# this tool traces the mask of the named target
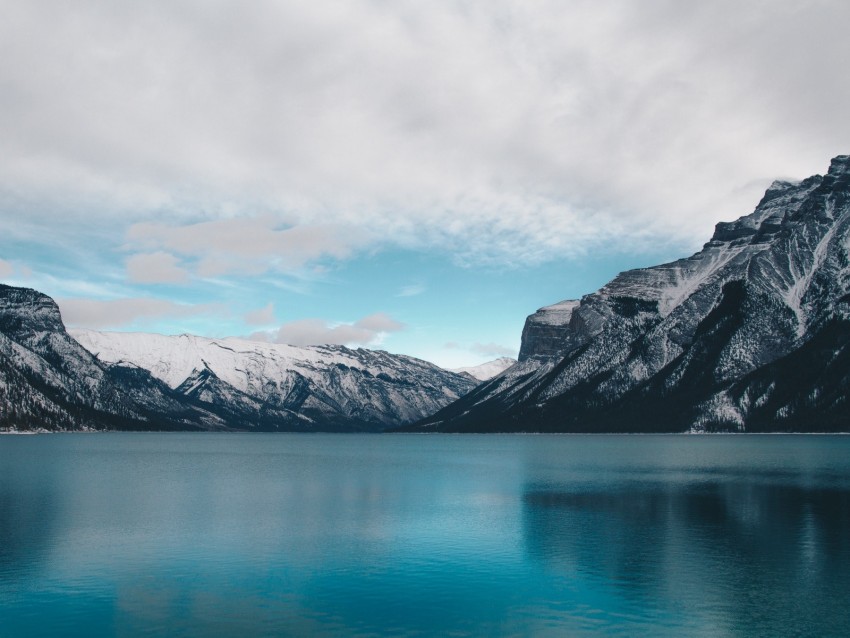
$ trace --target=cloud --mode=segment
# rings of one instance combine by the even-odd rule
[[[134,283],[176,283],[180,284],[188,282],[188,272],[179,266],[177,258],[170,254],[163,252],[154,252],[156,253],[136,254],[127,259],[127,275],[129,280]]]
[[[362,233],[327,225],[287,226],[270,215],[260,217],[227,219],[178,225],[146,222],[134,224],[127,233],[128,245],[154,249],[164,249],[196,259],[197,273],[205,278],[228,274],[260,274],[272,269],[290,270],[299,268],[312,261],[328,257],[340,259],[349,256],[357,245],[365,242]]]
[[[469,348],[470,351],[481,355],[499,357],[504,356],[515,357],[517,354],[516,350],[511,348],[494,343],[474,343]]]
[[[21,285],[20,281],[27,282],[27,285],[33,285],[29,281],[33,276],[33,270],[28,266],[23,264],[19,261],[10,262],[6,260],[0,259],[0,278],[6,278],[10,279],[14,276],[16,280],[15,285]]]
[[[383,313],[377,313],[363,318],[353,323],[333,323],[319,319],[304,319],[283,324],[271,337],[273,341],[297,346],[310,345],[324,345],[329,344],[355,346],[378,345],[386,334],[403,330],[406,326]],[[259,334],[255,333],[251,338],[264,338]]]
[[[410,297],[420,295],[426,291],[426,287],[421,284],[413,284],[402,287],[400,291],[397,294],[398,297]]]
[[[0,83],[3,87],[3,117],[0,121],[0,200],[15,203],[0,212],[6,226],[24,214],[43,228],[85,220],[138,222],[154,211],[168,221],[133,227],[131,242],[190,259],[201,276],[295,268],[320,258],[344,259],[360,248],[390,244],[441,249],[466,262],[531,263],[598,250],[629,251],[666,237],[698,246],[717,221],[748,213],[772,177],[802,177],[825,169],[829,156],[850,150],[850,83],[836,81],[833,62],[849,58],[850,3],[823,0],[687,3],[671,0],[589,2],[486,0],[391,3],[375,0],[201,4],[160,0],[138,3],[30,1],[5,3],[0,32]]]
[[[78,298],[56,299],[61,311],[63,320],[67,325],[96,329],[124,327],[143,319],[178,318],[196,316],[220,311],[219,307],[213,304],[199,304],[195,305],[181,304],[166,300],[151,298],[129,298],[109,300],[101,300]]]
[[[251,325],[266,325],[274,323],[274,307],[271,301],[268,305],[260,309],[246,313],[244,318],[245,322]]]
[[[393,319],[385,313],[375,313],[359,320],[353,324],[356,328],[377,332],[393,332],[401,330],[406,326],[404,324]]]
[[[494,343],[475,343],[466,345],[455,342],[446,342],[443,347],[450,350],[463,350],[487,357],[501,357],[505,356],[512,357],[516,357],[517,353],[516,349],[511,348]]]

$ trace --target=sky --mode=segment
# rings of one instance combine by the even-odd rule
[[[773,179],[799,179],[826,171],[832,156],[850,153],[849,2],[824,0],[676,1],[465,0],[159,1],[0,1],[0,282],[35,288],[56,298],[68,327],[243,337],[296,344],[340,343],[417,356],[446,367],[473,365],[501,356],[516,356],[525,317],[540,307],[593,292],[622,270],[652,265],[692,254],[709,239],[715,223],[749,214]]]

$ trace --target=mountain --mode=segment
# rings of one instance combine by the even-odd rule
[[[199,406],[186,402],[148,374],[140,371],[114,371],[100,362],[68,335],[62,322],[59,310],[52,298],[33,290],[0,285],[0,430],[7,430],[168,429],[218,429],[226,427],[221,419]]]
[[[57,304],[49,297],[35,290],[0,285],[0,431],[127,430],[213,430],[376,431],[421,419],[471,390],[478,382],[413,358],[374,351],[336,347],[297,348],[232,340],[212,340],[189,336],[127,335],[78,331],[74,333],[101,356],[95,356],[66,331]]]
[[[752,214],[717,225],[712,239],[694,256],[663,265],[624,272],[594,294],[542,308],[526,319],[518,363],[466,396],[409,429],[444,431],[668,432],[697,431],[850,431],[850,155],[833,158],[828,173],[796,182],[773,182]]]
[[[188,335],[170,336],[151,334],[74,330],[70,333],[101,362],[113,369],[143,369],[173,391],[225,416],[228,423],[262,429],[342,431],[378,431],[424,418],[473,389],[479,382],[412,357],[379,351],[332,346],[299,347],[234,339],[211,339]]]
[[[509,357],[501,357],[496,359],[476,366],[464,367],[453,369],[450,371],[460,374],[466,374],[479,381],[483,381],[488,380],[503,372],[518,362],[514,359]]]

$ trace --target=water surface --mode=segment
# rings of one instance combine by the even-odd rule
[[[530,436],[167,434],[0,436],[0,636],[121,635],[225,636],[230,635],[379,635],[847,636],[850,630],[850,436]]]

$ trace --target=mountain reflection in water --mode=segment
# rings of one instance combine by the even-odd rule
[[[528,486],[523,497],[523,526],[528,552],[551,572],[605,582],[637,607],[682,606],[690,614],[705,617],[710,625],[739,635],[784,635],[790,626],[801,629],[808,635],[839,635],[847,628],[847,619],[828,610],[840,610],[850,588],[850,490],[732,480],[728,482],[706,482],[641,484],[609,491],[559,489],[552,486]]]
[[[168,635],[173,636],[467,636],[490,635],[666,637],[693,636],[850,636],[850,437],[760,437],[233,435],[155,433],[0,437],[0,636]]]

